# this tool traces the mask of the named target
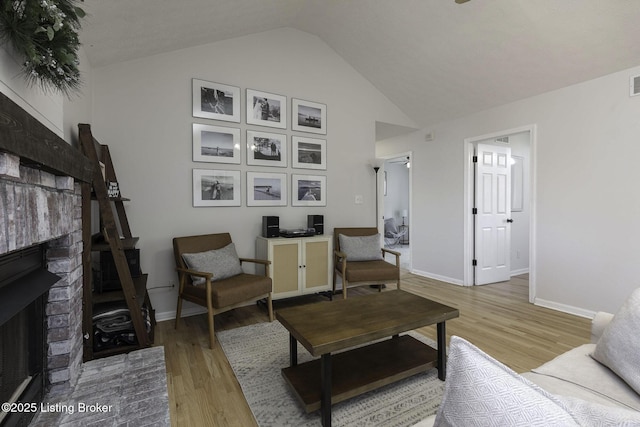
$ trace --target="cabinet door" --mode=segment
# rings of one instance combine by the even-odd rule
[[[318,291],[320,287],[327,289],[330,284],[330,239],[325,240],[303,241],[304,247],[304,257],[303,255],[305,276],[304,279],[304,291],[312,290]]]
[[[300,258],[299,241],[292,241],[290,242],[276,242],[272,243],[272,254],[271,259],[272,263],[271,267],[273,284],[273,293],[277,295],[285,293],[297,293],[299,289],[299,270],[301,265]]]

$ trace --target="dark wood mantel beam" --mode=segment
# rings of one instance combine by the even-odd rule
[[[53,174],[70,176],[80,181],[91,182],[92,174],[92,167],[90,162],[80,151],[69,144],[37,120],[5,95],[0,92],[0,150],[20,157],[22,162],[30,165],[39,167]]]

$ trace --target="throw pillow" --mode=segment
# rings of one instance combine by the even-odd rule
[[[380,260],[382,259],[380,239],[380,234],[365,236],[349,236],[342,234],[339,235],[340,250],[346,254],[348,261],[365,261]]]
[[[640,288],[637,288],[630,296],[605,329],[597,343],[592,357],[610,369],[623,379],[626,383],[638,393],[640,393],[640,341],[637,336],[640,329]]]
[[[579,425],[563,402],[494,359],[462,338],[452,336],[448,361],[446,383],[442,402],[436,416],[434,426],[458,426],[462,427],[475,426],[575,426]]]
[[[185,253],[182,255],[186,265],[190,269],[202,272],[213,273],[212,281],[220,280],[243,273],[234,243],[230,244],[220,249],[207,251],[198,253]],[[192,276],[192,283],[195,285],[205,285],[205,278]]]

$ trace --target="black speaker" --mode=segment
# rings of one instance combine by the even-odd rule
[[[323,215],[308,215],[308,223],[307,227],[310,228],[314,228],[315,230],[315,234],[320,235],[322,235],[324,230],[324,222]]]
[[[279,216],[262,216],[262,237],[279,237]]]

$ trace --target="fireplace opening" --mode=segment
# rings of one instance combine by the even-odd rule
[[[15,403],[16,411],[0,412],[0,424],[10,426],[27,426],[36,412],[17,410],[19,403],[35,403],[39,406],[45,390],[46,382],[45,368],[46,364],[45,307],[49,288],[60,278],[46,270],[45,245],[39,245],[0,256],[0,402]]]

